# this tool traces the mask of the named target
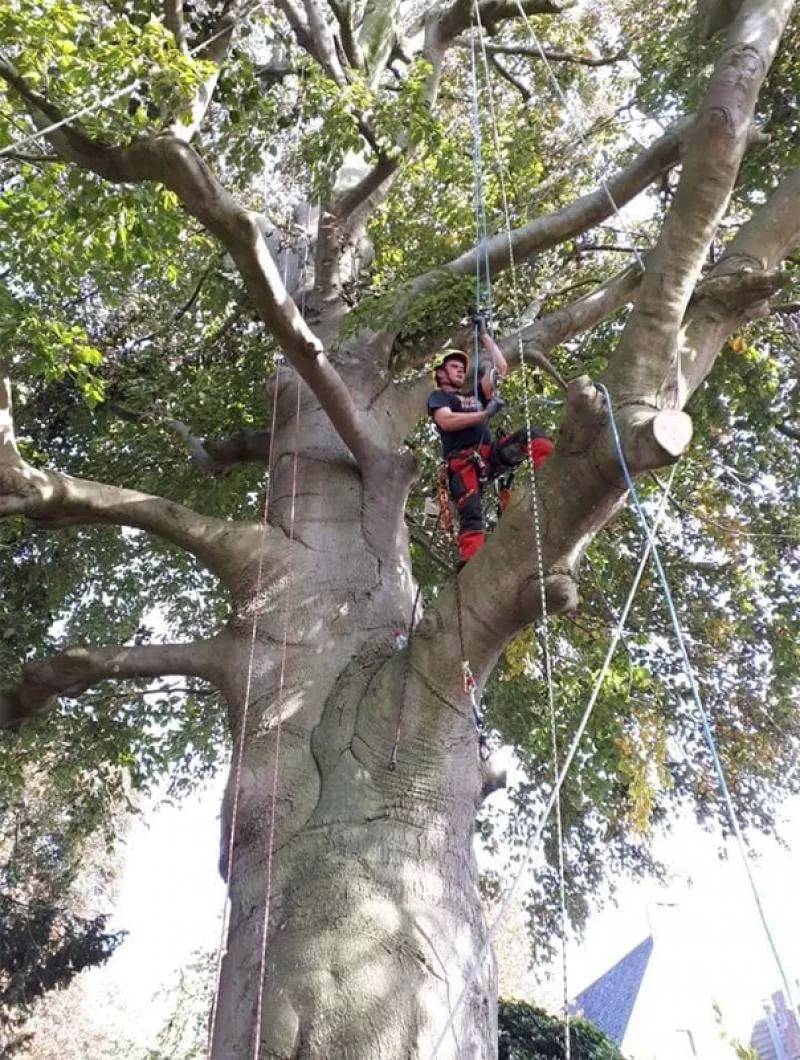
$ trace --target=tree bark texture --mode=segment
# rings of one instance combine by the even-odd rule
[[[396,650],[393,629],[408,626],[412,605],[412,586],[402,509],[414,472],[400,457],[387,467],[380,490],[371,489],[307,389],[303,386],[295,493],[296,375],[285,370],[279,396],[270,518],[293,542],[280,562],[266,555],[267,573],[260,588],[250,576],[243,580],[229,627],[225,682],[237,748],[245,730],[238,794],[235,760],[226,798],[222,857],[226,860],[233,826],[230,941],[224,964],[214,1057],[253,1056],[261,977],[261,937],[268,912],[260,1036],[262,1057],[339,1056],[355,1057],[424,1056],[430,1053],[485,936],[471,836],[483,781],[469,703],[462,694],[457,646],[446,645],[439,666],[421,634],[412,644],[412,657]],[[447,1056],[491,1056],[495,1022],[495,972],[487,958],[454,1025]],[[253,614],[258,620],[250,702],[245,704]],[[387,768],[401,707],[398,767]],[[275,832],[270,835],[274,792]]]
[[[191,552],[219,577],[231,596],[230,620],[215,639],[166,651],[72,653],[26,669],[18,690],[0,697],[0,721],[11,723],[97,680],[178,672],[202,677],[223,689],[235,751],[223,809],[222,871],[229,880],[230,927],[214,1024],[214,1060],[340,1058],[351,1060],[490,1060],[497,1055],[496,976],[479,899],[473,847],[474,822],[492,767],[480,762],[470,702],[461,685],[464,658],[482,687],[507,642],[541,613],[541,587],[531,503],[538,505],[547,606],[552,613],[575,606],[577,571],[586,546],[625,502],[625,485],[603,395],[587,376],[570,380],[556,452],[535,475],[535,493],[521,487],[485,546],[418,619],[410,647],[398,651],[393,631],[409,627],[415,595],[403,512],[416,467],[402,440],[423,413],[423,384],[393,384],[389,372],[393,334],[363,334],[337,349],[334,340],[346,307],[340,296],[342,258],[399,168],[384,161],[321,210],[317,245],[313,330],[284,286],[259,217],[231,196],[188,140],[208,101],[199,97],[191,123],[115,149],[66,126],[48,137],[62,157],[112,182],[162,181],[236,261],[252,304],[291,364],[277,373],[277,412],[271,427],[268,527],[205,518],[164,499],[28,467],[15,445],[10,384],[0,370],[0,516],[25,515],[48,527],[97,521],[139,527]],[[579,301],[531,324],[521,337],[529,353],[543,352],[634,299],[633,311],[605,376],[628,463],[634,474],[675,461],[690,443],[691,423],[682,408],[712,367],[721,343],[780,286],[773,272],[800,238],[797,176],[790,177],[701,281],[701,271],[746,148],[757,95],[791,6],[788,0],[744,0],[698,116],[673,129],[607,182],[619,204],[626,202],[682,159],[681,185],[643,277],[632,269]],[[599,223],[611,213],[607,191],[599,190],[514,232],[511,243],[520,262]],[[343,62],[316,0],[280,3],[299,42],[338,83]],[[432,101],[445,49],[469,24],[471,5],[458,0],[424,15]],[[0,71],[42,125],[58,116],[6,62]],[[419,277],[410,290],[423,291],[443,275],[472,272],[476,250]],[[483,0],[484,22],[516,18],[516,5]],[[489,246],[493,269],[509,265],[508,241],[498,235]],[[206,459],[212,456],[182,425],[172,424]],[[527,11],[558,11],[541,0]],[[397,769],[388,767],[398,733]]]

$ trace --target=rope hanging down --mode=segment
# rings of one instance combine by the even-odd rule
[[[651,549],[659,581],[673,628],[693,701],[696,707],[732,829],[742,860],[760,920],[781,980],[791,1011],[798,1012],[791,980],[786,971],[776,942],[765,913],[758,886],[751,869],[748,849],[730,793],[708,713],[702,700],[693,666],[689,656],[683,631],[660,556],[625,458],[609,392],[603,384],[597,384],[597,388],[604,396],[609,412],[609,418],[615,446],[627,487],[630,492],[639,523]]]
[[[291,597],[294,584],[294,566],[290,562],[287,588],[283,595],[284,602],[283,629],[276,712],[276,728],[271,800],[270,822],[266,846],[267,859],[266,884],[260,958],[257,1003],[254,1021],[254,1037],[253,1060],[259,1060],[261,1048],[261,1028],[268,945],[268,934],[272,887],[272,876],[276,822],[276,814],[283,714]],[[298,374],[296,385],[296,399],[294,429],[294,442],[288,540],[290,550],[294,543],[298,470],[301,405],[301,380]]]
[[[521,369],[526,436],[529,452],[532,441],[532,421],[530,407],[530,389],[528,385],[522,329],[521,309],[507,188],[505,159],[500,139],[484,33],[479,6],[476,1],[474,8],[478,39],[480,44],[492,132],[503,210],[511,279],[512,304]],[[547,695],[554,785],[558,780],[559,756],[550,633],[547,608],[545,570],[536,469],[531,460],[531,484],[530,495],[537,569],[540,593],[540,624]],[[560,797],[556,797],[556,841],[558,856],[559,896],[561,939],[562,1007],[564,1023],[565,1060],[571,1060],[571,1046],[568,967],[567,954],[567,919],[563,823]],[[474,107],[477,111],[477,77],[474,82],[476,95]]]
[[[470,58],[471,105],[474,178],[474,203],[476,262],[475,293],[475,308],[478,313],[485,308],[487,312],[486,326],[493,335],[493,299],[489,253],[489,236],[487,215],[481,126],[478,99],[477,58],[476,39],[474,30],[471,36]],[[474,388],[476,392],[479,384],[479,363],[480,353],[479,330],[477,325],[473,330],[473,358]]]
[[[222,964],[227,948],[230,912],[230,893],[241,784],[244,743],[252,697],[252,685],[258,624],[261,614],[261,595],[266,538],[268,530],[273,476],[274,443],[283,356],[277,354],[275,360],[276,367],[273,392],[270,439],[268,451],[265,491],[261,522],[261,543],[256,580],[255,596],[241,724],[235,754],[234,791],[229,839],[226,855],[225,901],[217,960],[215,988],[209,1025],[207,1056],[213,1053],[220,993]],[[267,879],[255,1037],[255,1060],[260,1048],[260,1014],[263,993],[266,953],[266,936],[269,916],[277,791],[283,699],[288,641],[288,612],[285,612],[276,719],[276,744],[267,857]],[[294,531],[299,439],[301,385],[298,377],[295,422],[289,540],[291,545]],[[306,234],[300,277],[306,273],[308,256],[308,239]],[[287,277],[288,252],[284,266],[284,285]],[[305,311],[305,292],[301,304],[301,312]],[[284,598],[286,609],[288,597],[288,591]]]
[[[253,1060],[259,1060],[261,1049],[261,1028],[263,1009],[263,998],[266,975],[269,923],[272,889],[272,879],[277,813],[277,802],[287,657],[291,599],[294,587],[294,565],[290,560],[288,574],[288,583],[283,596],[283,627],[276,708],[275,748],[271,795],[270,822],[266,844],[267,861],[256,1011],[254,1021]],[[295,537],[296,506],[298,479],[301,410],[302,381],[298,373],[296,383],[296,392],[289,520],[289,527],[287,536],[289,548],[293,548]],[[309,234],[304,226],[304,253],[299,275],[301,285],[300,314],[304,318],[306,309],[306,285],[309,249]]]
[[[259,620],[264,558],[268,528],[272,481],[272,470],[275,429],[270,431],[264,499],[261,522],[261,538],[256,583],[256,590],[251,631],[246,682],[241,722],[235,752],[234,790],[229,840],[226,855],[224,904],[216,970],[215,988],[210,1019],[208,1039],[208,1056],[213,1052],[214,1041],[221,983],[222,964],[227,948],[227,936],[229,928],[231,881],[240,792],[245,734],[247,729],[251,699],[257,626]],[[280,387],[280,362],[277,360],[274,385],[271,424],[275,425]]]
[[[540,845],[548,821],[592,715],[611,663],[622,638],[630,611],[650,555],[651,546],[649,540],[645,546],[627,598],[619,617],[603,662],[594,684],[586,706],[563,761],[557,778],[548,796],[547,801],[530,838],[525,847],[525,852],[514,878],[504,894],[499,910],[491,924],[485,941],[467,976],[463,987],[451,1010],[447,1022],[428,1059],[438,1060],[439,1052],[472,983],[487,955],[492,942]],[[657,529],[667,505],[673,482],[676,468],[674,466],[653,524],[653,533]]]

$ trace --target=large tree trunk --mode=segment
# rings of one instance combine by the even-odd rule
[[[414,471],[401,455],[383,470],[381,496],[371,495],[354,463],[305,387],[300,422],[294,529],[291,525],[296,377],[284,369],[279,397],[270,520],[295,541],[280,557],[265,555],[263,585],[257,595],[251,565],[230,624],[231,651],[240,661],[235,686],[228,690],[235,739],[239,738],[244,716],[254,606],[260,609],[238,798],[235,758],[224,811],[223,858],[227,856],[234,804],[236,813],[231,880],[230,936],[223,974],[213,1056],[221,1059],[255,1056],[255,1036],[260,1033],[261,1057],[429,1057],[486,941],[472,841],[482,782],[474,727],[462,695],[455,653],[430,685],[423,643],[418,651],[421,673],[408,666],[408,651],[397,652],[393,629],[408,627],[414,598],[402,509]],[[496,982],[492,959],[487,953],[476,973],[439,1057],[490,1057],[496,1054]],[[401,705],[401,728],[397,770],[388,767]],[[262,998],[261,945],[265,918],[267,922]],[[276,831],[270,836],[276,764]],[[285,678],[280,689],[284,636],[286,640]]]

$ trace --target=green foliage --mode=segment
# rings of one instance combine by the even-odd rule
[[[0,36],[6,47],[14,50],[16,68],[34,90],[47,97],[48,102],[67,113],[83,106],[85,98],[112,93],[135,81],[137,87],[127,108],[114,107],[110,123],[107,115],[85,118],[88,132],[128,139],[154,126],[159,116],[181,116],[198,86],[210,72],[210,64],[182,53],[154,10],[115,14],[107,5],[75,3],[70,0],[46,0],[42,3],[29,0],[12,0],[0,13]],[[10,141],[0,137],[0,146]]]
[[[84,969],[104,963],[122,941],[122,934],[106,932],[107,917],[84,918],[44,901],[21,905],[8,895],[0,893],[0,1034],[7,1044],[0,1056],[12,1055],[14,1043],[11,1036],[24,1020],[35,1000],[51,990],[63,988]]]
[[[565,1026],[561,1019],[523,1001],[501,999],[498,1008],[499,1036],[498,1060],[556,1060],[566,1055]],[[601,1031],[588,1021],[578,1017],[570,1019],[570,1051],[574,1060],[624,1060],[621,1052]]]
[[[231,263],[163,187],[114,185],[39,154],[39,143],[25,156],[0,160],[0,345],[17,381],[15,417],[21,449],[31,463],[164,495],[224,519],[255,517],[263,475],[247,467],[215,480],[200,477],[164,425],[172,417],[203,437],[268,421],[264,386],[274,358]],[[795,604],[800,526],[796,444],[775,426],[800,420],[796,347],[781,324],[766,319],[729,344],[691,408],[696,440],[679,473],[661,544],[739,813],[746,826],[771,831],[781,797],[800,789],[798,695],[800,621]],[[456,327],[476,298],[474,278],[445,275],[422,295],[410,298],[410,281],[472,247],[474,182],[466,52],[455,50],[447,62],[435,113],[424,103],[425,63],[398,64],[403,73],[378,75],[391,3],[363,4],[365,68],[339,87],[292,45],[280,18],[251,13],[236,36],[197,148],[246,205],[281,218],[292,201],[327,197],[349,152],[375,160],[358,127],[367,113],[377,146],[394,158],[400,133],[416,146],[368,228],[376,259],[352,297],[341,340],[378,327],[398,333],[391,367],[398,378],[416,373],[423,355]],[[536,23],[548,46],[578,54],[627,48],[632,61],[598,69],[554,63],[554,76],[582,120],[583,144],[538,59],[505,57],[508,70],[531,89],[528,101],[506,80],[492,76],[497,137],[488,112],[489,83],[480,69],[486,204],[491,235],[504,231],[503,190],[512,225],[522,225],[574,200],[676,118],[696,107],[721,41],[700,41],[689,0],[626,0],[614,8]],[[662,874],[650,851],[651,836],[683,809],[713,826],[726,819],[652,574],[648,574],[563,796],[569,914],[579,925],[615,873]],[[210,578],[179,551],[137,533],[87,526],[51,534],[9,518],[0,522],[0,688],[14,682],[21,662],[44,658],[70,644],[134,643],[207,634],[227,618],[227,604]],[[102,688],[60,706],[48,721],[0,743],[0,804],[17,809],[32,766],[45,773],[64,812],[46,831],[72,857],[131,786],[144,791],[165,778],[181,794],[223,762],[228,749],[220,702],[192,683],[187,691]],[[12,0],[0,10],[0,40],[36,89],[67,112],[134,84],[132,91],[80,120],[82,129],[108,143],[125,144],[179,115],[209,66],[181,52],[163,26],[160,2]],[[624,513],[589,549],[579,614],[552,622],[558,745],[569,745],[643,547],[634,518]],[[509,647],[487,690],[488,719],[499,740],[513,747],[522,772],[508,822],[488,812],[481,826],[487,844],[522,852],[551,784],[548,712],[539,645],[528,633]],[[517,292],[507,275],[495,279],[496,328],[506,335],[531,301],[544,314],[568,305],[630,260],[616,248],[629,237],[612,222],[517,267]],[[796,99],[800,88],[800,17],[795,13],[759,105],[771,142],[747,154],[730,220],[738,223],[799,157]],[[552,356],[565,376],[601,373],[627,317],[625,310]],[[555,838],[550,832],[529,901],[535,937],[543,947],[558,934]],[[411,544],[415,572],[432,599],[450,574],[452,543],[428,523],[434,551],[419,537]],[[422,474],[408,511],[418,524],[438,473],[438,443],[426,421],[411,436]],[[630,225],[638,246],[653,244],[675,181],[650,194]],[[32,129],[16,94],[0,86],[0,148]],[[273,49],[284,49],[297,74],[269,83],[258,69]],[[210,13],[186,8],[190,49],[208,32]],[[555,436],[562,410],[534,404],[535,421]],[[553,386],[530,373],[530,393],[553,398]],[[524,28],[507,26],[496,39],[525,44]],[[652,480],[642,485],[652,515],[661,490]],[[787,266],[790,299],[799,291],[796,260]],[[522,400],[519,374],[506,385],[510,402]],[[518,408],[505,421],[510,430],[524,423]],[[20,822],[9,812],[3,836]]]

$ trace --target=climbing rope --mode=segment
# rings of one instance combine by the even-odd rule
[[[793,989],[767,918],[757,883],[751,869],[748,849],[732,799],[708,713],[701,697],[697,680],[688,652],[684,635],[672,594],[659,553],[625,457],[609,392],[600,382],[597,387],[605,398],[614,442],[619,462],[643,533],[652,552],[654,562],[694,704],[696,708],[734,836],[745,870],[756,908],[785,992],[786,999],[792,1011],[797,1012]]]
[[[278,783],[280,768],[281,734],[282,729],[291,599],[294,586],[294,566],[290,559],[286,589],[283,595],[283,627],[276,708],[275,746],[271,798],[270,821],[266,846],[267,861],[265,894],[261,941],[258,987],[254,1027],[253,1060],[259,1060],[261,1045],[261,1029],[268,948],[268,939],[277,812]],[[299,457],[302,383],[298,374],[296,385],[296,392],[289,520],[287,539],[290,550],[294,544]],[[308,231],[304,227],[304,255],[299,274],[301,287],[300,314],[304,318],[306,306],[306,284],[309,249]]]
[[[209,1058],[213,1052],[220,995],[222,965],[227,949],[227,938],[230,925],[230,893],[240,797],[244,744],[252,698],[252,685],[258,624],[261,614],[261,594],[272,490],[275,428],[281,382],[282,355],[277,354],[275,358],[276,369],[274,379],[270,438],[268,450],[266,478],[261,523],[261,543],[257,570],[245,689],[240,730],[236,741],[233,798],[230,829],[226,857],[225,894],[220,941],[218,949],[215,988],[210,1019],[207,1050]],[[277,720],[275,765],[273,780],[270,834],[268,855],[266,909],[269,908],[278,770],[287,641],[284,637],[276,714]],[[298,384],[290,526],[290,542],[293,533],[296,486],[297,451],[299,442],[299,417],[300,383],[298,378]],[[268,913],[266,911],[264,940],[262,940],[262,972],[266,955],[265,944]],[[308,239],[306,238],[301,276],[306,269],[308,254]],[[287,279],[288,252],[284,264],[284,285]],[[259,1007],[263,990],[263,977],[259,986]],[[256,1042],[261,1038],[257,1029]]]
[[[274,762],[272,784],[270,823],[267,842],[267,861],[266,884],[260,958],[257,1002],[254,1023],[254,1039],[253,1060],[259,1060],[261,1044],[261,1028],[268,942],[268,933],[272,888],[272,876],[275,840],[277,800],[282,728],[291,598],[294,582],[294,567],[290,562],[287,586],[283,596],[284,601],[283,630],[277,699]],[[293,546],[295,529],[301,401],[301,381],[298,374],[296,386],[296,396],[291,494],[288,537],[289,548]]]
[[[524,8],[520,0],[514,0],[536,50],[545,68],[550,82],[557,96],[572,124],[577,137],[588,156],[589,147],[584,126],[578,117],[561,87],[533,26],[532,20]],[[636,247],[634,239],[602,172],[596,170],[599,183],[620,224],[623,233],[630,242],[630,249],[640,268],[645,272],[645,265],[641,255]]]
[[[470,57],[471,105],[474,178],[474,203],[476,262],[475,291],[475,313],[480,313],[485,305],[487,313],[487,328],[491,329],[493,316],[493,301],[489,252],[489,237],[486,204],[481,124],[478,100],[477,55],[476,35],[473,31],[471,38]],[[473,364],[474,388],[476,392],[479,384],[479,369],[480,349],[479,324],[473,330]]]
[[[478,39],[480,46],[487,89],[488,106],[504,217],[511,279],[512,308],[516,327],[516,335],[521,368],[526,437],[529,453],[532,442],[532,426],[529,391],[522,334],[521,311],[509,205],[506,182],[506,170],[497,120],[485,41],[479,5],[476,1],[474,8]],[[548,620],[544,557],[536,470],[531,459],[531,486],[530,495],[534,534],[535,552],[540,593],[540,622],[544,670],[547,694],[554,785],[559,774],[559,755],[552,659],[550,644],[550,625]],[[563,823],[560,797],[556,798],[556,839],[558,858],[562,977],[562,1000],[566,1060],[571,1060],[571,1046],[567,948],[567,918]],[[477,94],[477,78],[474,88]]]
[[[530,838],[525,847],[525,851],[515,876],[504,894],[498,911],[488,930],[486,939],[468,974],[461,991],[450,1012],[448,1020],[428,1059],[438,1060],[439,1052],[470,987],[486,957],[493,940],[512,903],[523,878],[527,872],[534,854],[538,851],[547,823],[591,717],[615,653],[624,633],[626,623],[650,555],[651,545],[649,539],[645,546],[627,598],[618,618],[604,661],[594,683],[588,701],[564,758],[558,775]],[[674,466],[653,523],[654,535],[666,509],[676,470]]]
[[[233,802],[229,837],[226,857],[225,894],[220,941],[218,949],[215,988],[210,1019],[208,1041],[208,1056],[212,1054],[215,1033],[221,983],[222,964],[227,948],[230,911],[230,891],[241,782],[244,743],[250,709],[257,628],[261,610],[261,591],[263,579],[263,567],[269,516],[272,481],[272,469],[276,418],[280,385],[280,359],[276,356],[276,369],[274,382],[270,438],[268,450],[266,478],[261,523],[261,537],[249,650],[246,682],[240,730],[236,741]]]

